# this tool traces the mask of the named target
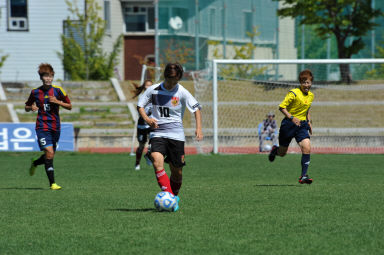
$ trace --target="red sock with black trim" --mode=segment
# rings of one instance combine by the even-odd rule
[[[161,169],[163,170],[155,171],[155,172],[158,184],[159,184],[160,188],[164,191],[170,192],[170,193],[174,194],[171,187],[169,178],[166,172],[165,173],[165,169]]]

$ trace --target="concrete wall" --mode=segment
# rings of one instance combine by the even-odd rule
[[[279,19],[279,31],[278,52],[279,50],[278,57],[280,59],[297,59],[297,50],[295,46],[295,23],[294,19],[288,18]],[[279,74],[281,80],[296,80],[297,76],[297,65],[280,65],[279,70]],[[281,5],[283,3],[278,3]]]

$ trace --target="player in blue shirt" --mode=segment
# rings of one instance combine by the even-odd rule
[[[30,176],[34,175],[37,166],[44,164],[47,176],[48,176],[51,190],[58,190],[62,188],[55,183],[53,163],[53,159],[60,136],[60,126],[59,107],[61,106],[67,110],[71,110],[72,106],[69,98],[64,90],[60,86],[52,85],[54,74],[54,70],[50,64],[42,63],[39,67],[38,73],[43,83],[43,85],[32,90],[28,99],[25,105],[25,111],[38,111],[36,123],[36,128],[35,128],[39,146],[39,148],[45,153],[36,159],[32,159],[31,165],[29,170]]]

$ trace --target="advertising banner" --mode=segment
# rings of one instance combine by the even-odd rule
[[[0,123],[0,151],[40,151],[37,141],[35,130],[35,123]],[[57,149],[59,151],[74,151],[74,129],[73,124],[69,123],[61,123],[61,133],[60,138]]]

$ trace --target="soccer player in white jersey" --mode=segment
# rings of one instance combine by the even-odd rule
[[[143,151],[146,143],[149,137],[150,132],[151,128],[144,120],[140,115],[139,117],[137,127],[137,139],[139,143],[139,145],[137,149],[136,148],[136,153],[135,170],[140,170],[140,163]],[[135,88],[133,92],[134,93],[134,97],[132,98],[135,98],[139,96],[139,100],[143,95],[142,91],[143,92],[151,86],[153,85],[153,84],[151,80],[145,80],[141,86],[137,85],[134,83],[132,84],[136,87]],[[152,106],[153,105],[149,104],[145,106],[145,111],[148,116],[151,117],[152,111]],[[144,157],[148,165],[152,165],[152,163],[150,159],[146,154]]]
[[[193,96],[181,85],[177,82],[182,78],[183,72],[183,67],[178,63],[168,63],[165,68],[164,73],[164,82],[154,85],[147,89],[138,102],[138,110],[143,119],[151,126],[150,140],[151,148],[151,155],[156,176],[159,185],[163,191],[167,191],[177,196],[182,184],[182,169],[185,164],[184,153],[185,136],[182,121],[185,108],[194,113],[196,124],[195,136],[198,141],[203,139],[201,120],[201,106]],[[152,103],[152,118],[148,117],[145,111],[145,105]],[[171,176],[169,179],[164,168],[164,162],[169,164],[171,172]]]

